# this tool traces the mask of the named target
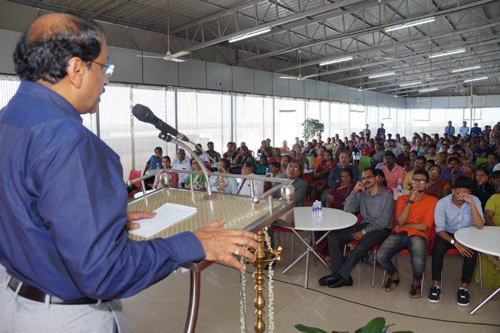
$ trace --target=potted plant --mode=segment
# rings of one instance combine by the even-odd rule
[[[312,138],[317,135],[321,135],[324,131],[324,124],[319,121],[320,120],[309,118],[308,118],[301,124],[304,128],[303,136],[306,143],[308,142],[310,138]]]
[[[370,321],[367,325],[356,330],[354,333],[386,333],[389,327],[395,324],[387,325],[385,326],[386,322],[385,318],[377,317]],[[327,331],[317,328],[313,327],[309,327],[299,324],[294,327],[301,332],[310,333],[328,333]],[[392,333],[413,333],[410,331],[398,331]],[[331,333],[350,333],[348,332],[332,331]]]

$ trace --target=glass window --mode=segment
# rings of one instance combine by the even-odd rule
[[[261,145],[261,141],[268,138],[272,139],[273,113],[273,101],[272,97],[267,97],[252,95],[234,94],[234,114],[235,126],[234,135],[237,145],[244,141],[245,143],[255,154]]]
[[[276,143],[272,144],[274,146],[281,147],[282,141],[287,140],[290,146],[293,143],[296,136],[303,137],[303,128],[302,124],[304,121],[305,112],[304,105],[304,100],[285,98],[275,98],[275,122],[276,120],[275,131]]]

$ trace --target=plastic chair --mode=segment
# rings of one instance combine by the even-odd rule
[[[309,168],[312,168],[313,162],[313,156],[306,156],[307,159],[309,164]]]
[[[364,170],[367,167],[371,167],[371,157],[365,156],[361,156],[359,160],[358,169],[360,172]]]
[[[481,157],[479,157],[476,159],[475,166],[476,167],[484,163],[487,163],[487,158]]]
[[[131,170],[128,179],[131,180],[141,177],[141,170]],[[141,191],[142,185],[140,181],[137,182],[132,185],[137,186],[138,190],[133,192],[129,194],[128,195],[129,198],[133,198],[134,194],[135,194],[140,191]]]
[[[281,235],[280,233],[291,233],[291,263],[293,263],[294,255],[294,239],[292,230],[288,228],[280,227],[275,227],[274,230],[275,233],[279,233],[276,235],[278,235],[279,246],[281,246]],[[303,208],[307,206],[307,198],[304,198],[303,204]]]

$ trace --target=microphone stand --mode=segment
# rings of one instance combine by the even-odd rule
[[[166,142],[172,142],[182,147],[193,156],[198,163],[201,168],[203,173],[206,178],[206,186],[207,193],[204,197],[204,199],[209,200],[216,198],[216,194],[211,192],[212,190],[209,182],[209,178],[208,171],[204,163],[193,150],[182,141],[172,136],[166,132],[161,131],[158,137],[162,140]],[[191,188],[192,186],[195,184],[191,184]]]

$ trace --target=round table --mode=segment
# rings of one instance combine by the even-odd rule
[[[394,196],[394,200],[397,200],[399,196],[398,196],[397,192],[397,188],[392,188],[393,190]],[[410,193],[410,191],[408,190],[403,189],[402,191],[402,195],[405,195]]]
[[[315,250],[317,244],[323,240],[330,231],[344,229],[356,224],[358,218],[353,214],[336,209],[323,207],[322,212],[322,218],[312,218],[312,207],[294,207],[294,226],[282,223],[278,226],[289,229],[307,246],[307,250],[300,256],[288,267],[283,271],[283,275],[303,258],[306,257],[305,283],[304,287],[308,289],[309,265],[311,253],[315,255],[326,267],[330,269],[330,267]],[[314,237],[314,231],[327,231],[317,242]],[[307,240],[302,237],[297,231],[308,231]]]
[[[474,227],[464,228],[457,231],[454,236],[457,241],[471,249],[478,251],[480,253],[486,254],[492,262],[500,268],[500,227],[486,226],[481,229]],[[481,303],[470,312],[471,316],[497,294],[500,292],[500,288],[498,288]]]

